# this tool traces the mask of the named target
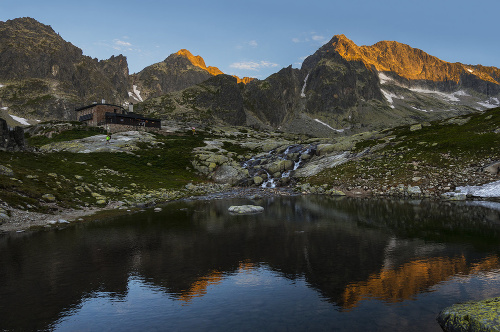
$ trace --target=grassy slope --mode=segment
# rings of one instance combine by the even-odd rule
[[[0,152],[1,164],[14,170],[14,177],[0,175],[0,200],[14,207],[22,207],[26,208],[28,204],[32,206],[31,210],[43,211],[47,209],[41,202],[43,194],[53,194],[61,207],[76,207],[88,204],[95,204],[97,199],[90,194],[95,193],[101,194],[113,200],[123,199],[124,190],[135,192],[145,192],[149,190],[170,189],[177,189],[190,182],[198,182],[202,180],[192,172],[191,161],[191,152],[194,147],[203,145],[203,135],[194,135],[157,136],[157,140],[163,143],[154,147],[144,144],[141,151],[134,155],[123,153],[99,153],[79,154],[66,152],[54,153],[38,153],[26,152],[18,153]],[[62,132],[50,139],[37,137],[29,138],[27,142],[38,146],[51,142],[81,138],[97,133],[76,129]]]
[[[204,180],[193,172],[191,164],[193,147],[204,146],[205,137],[199,132],[197,135],[182,135],[158,136],[157,140],[163,143],[155,146],[141,145],[142,150],[135,155],[123,153],[100,153],[78,154],[65,152],[55,153],[40,153],[26,152],[18,153],[0,152],[1,164],[14,170],[14,177],[0,175],[0,200],[14,207],[28,208],[33,211],[48,210],[41,197],[45,194],[53,194],[61,207],[74,207],[96,204],[95,192],[111,200],[122,200],[129,193],[146,193],[151,190],[178,189],[190,182],[199,182]],[[357,159],[332,169],[328,169],[305,180],[314,185],[325,185],[343,188],[366,188],[378,190],[401,184],[421,186],[437,193],[447,187],[482,183],[497,180],[499,176],[487,175],[481,169],[489,163],[500,160],[500,134],[494,132],[500,130],[500,107],[481,113],[459,117],[454,121],[437,121],[412,132],[407,125],[384,131],[382,138],[359,142],[353,150],[358,152],[370,148],[369,152]],[[70,130],[65,130],[49,138],[37,136],[28,138],[28,143],[37,147],[48,143],[86,137],[99,133],[76,127]],[[235,143],[225,143],[225,148],[238,154],[251,152]]]
[[[491,162],[500,160],[500,134],[494,132],[500,130],[500,108],[495,108],[482,113],[458,117],[456,121],[435,121],[419,130],[410,131],[410,126],[403,126],[385,131],[386,136],[380,139],[364,141],[357,144],[355,148],[357,152],[362,151],[367,148],[371,148],[370,152],[357,160],[353,160],[336,168],[328,169],[307,180],[312,184],[318,185],[326,184],[338,187],[367,187],[371,189],[407,184],[431,187],[438,183],[443,183],[451,187],[469,184],[480,184],[486,181],[492,181],[499,178],[493,176],[489,177],[480,169]]]

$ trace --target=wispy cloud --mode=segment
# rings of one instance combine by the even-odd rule
[[[101,47],[110,48],[116,51],[123,52],[136,52],[141,53],[142,51],[139,47],[135,45],[128,41],[127,42],[128,37],[126,36],[122,36],[124,37],[113,39],[112,41],[108,41],[102,40],[93,44]]]
[[[323,36],[317,35],[313,35],[312,38],[312,40],[320,42],[324,42],[326,38]]]
[[[243,49],[247,47],[255,48],[258,47],[258,42],[255,40],[250,40],[236,46],[236,49],[240,49],[239,50]]]
[[[120,46],[127,47],[131,47],[132,45],[132,44],[128,42],[115,39],[114,41],[114,45],[117,46],[122,47]]]
[[[262,61],[258,62],[252,61],[248,61],[246,62],[237,62],[230,65],[230,67],[235,69],[244,70],[259,71],[260,69],[277,67],[279,65],[278,64],[267,61]]]
[[[311,33],[302,33],[300,36],[292,38],[292,42],[297,43],[306,43],[311,42],[324,44],[327,40],[327,38],[314,32],[309,32]]]
[[[133,51],[134,49],[133,45],[129,42],[117,39],[114,39],[112,44],[111,47],[116,50],[122,51],[124,50]]]

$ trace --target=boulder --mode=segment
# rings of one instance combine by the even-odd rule
[[[294,177],[307,177],[315,175],[325,169],[335,167],[349,160],[349,152],[343,152],[343,153],[336,155],[329,156],[324,158],[309,162],[300,168],[295,171]]]
[[[411,126],[410,127],[410,131],[414,131],[421,130],[422,128],[422,124],[416,124]]]
[[[467,199],[467,195],[468,194],[464,193],[446,192],[441,195],[441,198],[448,200],[455,201],[462,201]]]
[[[418,186],[408,186],[407,191],[408,195],[411,196],[418,196],[422,194],[421,188]]]
[[[264,179],[263,178],[259,176],[255,176],[253,179],[254,184],[258,186],[262,184],[264,181]]]
[[[14,176],[14,174],[13,170],[5,166],[1,165],[0,166],[0,175],[5,175],[10,177]]]
[[[316,153],[321,156],[321,155],[325,155],[330,153],[336,151],[336,146],[333,144],[319,144],[317,147],[317,151]]]
[[[243,205],[241,206],[230,206],[228,210],[230,212],[236,214],[250,214],[259,213],[264,211],[264,208],[260,206],[250,205]]]
[[[498,162],[496,162],[489,165],[484,168],[484,171],[489,173],[493,175],[496,175],[500,173],[500,161]]]
[[[44,194],[41,198],[47,202],[55,202],[56,200],[55,196],[51,194]]]
[[[280,173],[289,170],[293,169],[294,164],[292,160],[280,160],[269,164],[265,167],[271,174]]]
[[[5,213],[3,213],[0,209],[0,224],[2,224],[8,220],[9,218],[9,216]]]
[[[437,318],[438,322],[444,331],[450,332],[469,331],[500,331],[500,297],[479,301],[456,304],[449,307],[440,312]]]
[[[227,165],[223,165],[217,168],[212,176],[212,178],[216,183],[227,184],[233,185],[245,178],[246,176],[243,171],[241,171],[232,166]]]
[[[328,194],[334,196],[346,196],[346,195],[343,191],[335,189],[331,188],[333,189],[328,190],[327,193]]]

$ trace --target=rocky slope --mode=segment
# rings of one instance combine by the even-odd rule
[[[3,108],[7,108],[15,114],[33,119],[72,119],[75,107],[84,104],[104,99],[117,101],[125,99],[127,95],[128,65],[125,57],[121,56],[113,57],[107,60],[99,61],[83,55],[81,50],[70,43],[63,40],[50,26],[44,25],[31,18],[21,18],[0,23],[0,82],[2,86],[0,90],[0,98]]]
[[[179,91],[200,83],[215,76],[225,74],[216,67],[210,66],[207,67],[204,60],[201,56],[194,56],[188,50],[182,49],[176,53],[172,54],[163,61],[147,67],[140,72],[136,74],[131,75],[130,79],[132,83],[132,90],[140,91],[140,96],[133,91],[128,94],[131,96],[130,102],[134,103],[161,96],[171,92]],[[246,77],[242,79],[234,75],[238,83],[248,83],[254,79]]]
[[[302,69],[285,68],[263,80],[256,80],[240,86],[240,96],[235,93],[234,82],[221,79],[220,85],[227,85],[227,91],[232,91],[231,95],[217,97],[220,102],[233,98],[239,102],[223,107],[225,111],[241,114],[241,99],[245,116],[245,124],[255,128],[270,129],[313,136],[330,137],[406,124],[436,120],[466,114],[500,105],[499,75],[497,68],[447,63],[410,46],[394,42],[381,42],[371,46],[359,47],[342,35],[336,36],[303,62]],[[220,119],[214,110],[218,107],[214,104],[209,112],[202,102],[209,90],[203,82],[194,87],[189,87],[178,93],[170,93],[138,106],[145,112],[151,111],[158,117],[168,120],[179,119],[185,113],[190,121],[217,123]],[[191,63],[201,62],[202,58],[194,58]]]

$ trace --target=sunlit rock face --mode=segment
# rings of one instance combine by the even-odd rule
[[[141,72],[131,75],[131,82],[138,87],[144,100],[150,98],[159,97],[165,94],[182,90],[201,83],[215,76],[224,74],[219,68],[206,65],[204,59],[198,55],[194,56],[191,52],[185,49],[182,49],[177,52],[169,56],[163,61],[144,68]],[[246,77],[242,79],[234,75],[238,83],[242,82],[246,84],[254,79]]]
[[[493,67],[486,67],[479,65],[475,66],[458,63],[451,63],[441,60],[434,56],[430,55],[423,51],[395,41],[381,41],[371,46],[358,46],[343,35],[335,36],[326,46],[326,52],[333,50],[345,59],[349,61],[362,61],[369,69],[372,65],[378,72],[391,72],[403,78],[410,80],[426,80],[438,82],[452,81],[458,83],[463,80],[463,76],[473,76],[478,79],[492,83],[496,85],[500,85],[500,69]]]

